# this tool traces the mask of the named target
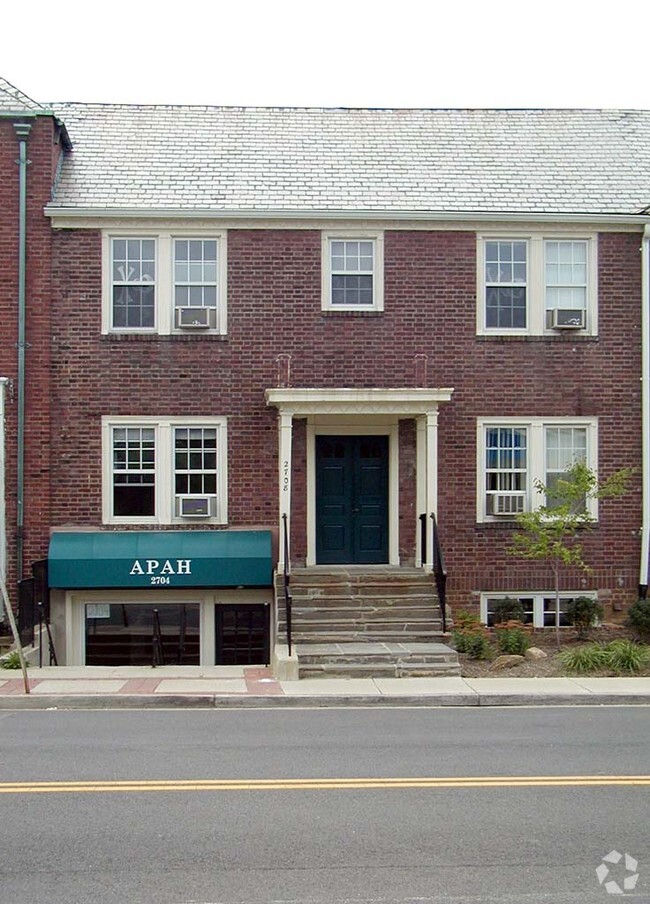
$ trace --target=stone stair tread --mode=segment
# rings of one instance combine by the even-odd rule
[[[369,666],[363,663],[343,664],[332,663],[316,666],[308,665],[300,669],[300,677],[338,677],[342,678],[349,677],[430,677],[434,676],[443,677],[460,676],[460,668],[458,664],[453,662],[437,663],[419,663],[415,662],[398,666],[392,662]]]

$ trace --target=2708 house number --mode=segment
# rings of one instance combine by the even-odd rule
[[[129,572],[130,575],[148,577],[151,585],[170,585],[172,576],[191,574],[191,559],[163,560],[147,559],[145,560],[135,560]]]

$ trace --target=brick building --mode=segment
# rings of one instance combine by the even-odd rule
[[[594,571],[564,574],[561,598],[597,593],[609,618],[618,618],[647,586],[650,499],[644,439],[648,429],[648,257],[650,112],[541,110],[515,111],[265,109],[36,103],[0,81],[0,301],[3,315],[0,376],[4,377],[3,543],[9,592],[47,561],[50,611],[58,660],[67,663],[138,662],[161,656],[205,664],[282,659],[286,642],[283,573],[292,572],[295,640],[354,641],[436,640],[441,628],[432,569],[440,542],[446,561],[448,607],[473,609],[489,620],[491,601],[505,595],[520,597],[528,620],[539,626],[553,624],[552,575],[547,567],[508,556],[517,513],[542,503],[534,481],[550,482],[578,457],[605,476],[626,465],[637,469],[631,492],[601,505],[583,546]]]

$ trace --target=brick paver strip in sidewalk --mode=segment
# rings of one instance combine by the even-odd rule
[[[248,692],[253,695],[258,696],[271,696],[284,695],[284,691],[279,683],[273,676],[270,668],[247,668],[245,671],[245,678]]]
[[[153,694],[160,683],[162,679],[158,678],[142,678],[138,679],[132,679],[126,680],[124,684],[118,693],[121,694]]]
[[[20,694],[25,695],[23,680],[21,679],[9,679],[0,686],[0,695],[5,696],[11,696]],[[39,680],[29,679],[30,690],[34,690],[40,682]]]

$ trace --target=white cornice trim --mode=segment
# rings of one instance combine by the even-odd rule
[[[215,210],[193,209],[103,208],[69,208],[50,205],[43,209],[45,216],[52,218],[54,227],[66,228],[67,223],[82,219],[98,221],[102,223],[108,219],[180,219],[231,220],[329,221],[417,221],[478,223],[493,222],[587,223],[614,225],[633,225],[640,227],[650,222],[650,213],[628,214],[536,212],[520,212],[498,211],[490,212],[464,211],[372,210],[319,210],[313,209],[295,210],[247,209]]]
[[[436,411],[440,402],[449,402],[453,392],[452,388],[384,388],[363,389],[341,388],[277,388],[265,390],[266,405],[276,407],[283,414],[299,417],[321,414],[373,414],[402,415],[406,417],[422,416]]]

